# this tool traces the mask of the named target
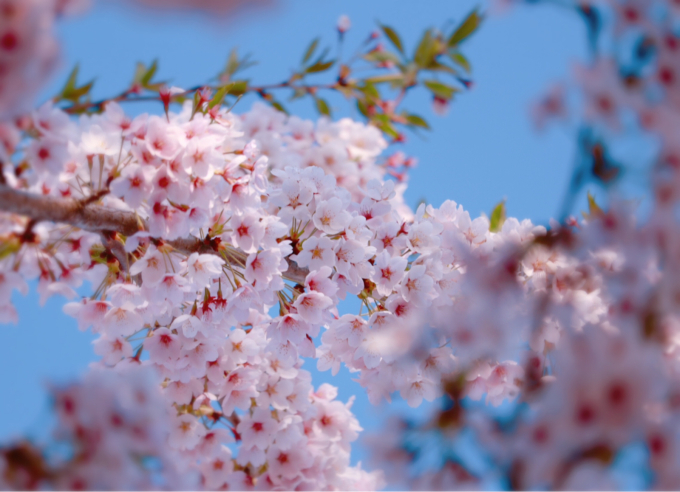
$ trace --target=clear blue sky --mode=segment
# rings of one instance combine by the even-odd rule
[[[528,118],[528,105],[550,82],[567,77],[573,61],[586,58],[584,27],[574,15],[551,7],[522,7],[509,14],[489,19],[463,50],[472,62],[475,89],[458,97],[447,116],[441,119],[431,114],[429,97],[416,96],[408,103],[431,122],[433,129],[424,140],[412,135],[403,150],[419,158],[420,165],[412,174],[406,200],[413,206],[422,198],[438,206],[444,199],[454,199],[475,215],[489,211],[502,197],[507,199],[508,214],[542,223],[557,214],[573,161],[575,136],[556,129],[537,136]],[[149,15],[107,1],[96,3],[91,13],[63,23],[59,29],[64,49],[64,65],[42,97],[46,98],[60,87],[71,67],[78,61],[83,79],[96,78],[95,97],[117,94],[129,84],[136,61],[160,60],[160,79],[170,79],[174,85],[190,86],[207,80],[221,69],[231,48],[237,46],[261,63],[248,74],[258,82],[281,81],[297,63],[310,40],[319,34],[330,46],[335,40],[334,24],[339,15],[348,14],[353,22],[347,45],[356,45],[375,25],[376,18],[396,28],[411,47],[424,28],[462,19],[475,5],[485,6],[483,0],[428,0],[424,2],[385,0],[328,0],[320,1],[281,1],[273,11],[241,16],[232,21],[217,21],[201,15]],[[78,332],[75,322],[61,313],[61,300],[53,299],[40,309],[34,291],[25,298],[16,298],[21,320],[17,326],[0,326],[0,440],[28,432],[37,435],[44,431],[48,410],[44,382],[50,380],[62,381],[79,375],[94,359],[91,334]],[[366,430],[379,430],[382,411],[370,405],[360,388],[345,370],[331,382],[339,386],[343,400],[356,393],[355,411]],[[308,100],[290,108],[301,117],[316,117]],[[337,114],[352,115],[350,108],[334,103]],[[331,381],[329,372],[316,381]],[[240,102],[241,111],[251,102]],[[366,459],[364,449],[356,457]]]

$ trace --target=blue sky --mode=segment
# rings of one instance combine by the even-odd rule
[[[449,198],[461,204],[474,216],[489,211],[504,197],[507,201],[508,214],[542,223],[557,215],[575,155],[575,135],[559,129],[536,135],[528,116],[528,104],[551,82],[568,77],[573,61],[586,59],[585,31],[577,16],[548,6],[519,8],[508,14],[489,18],[463,49],[473,65],[474,89],[456,98],[447,117],[433,116],[428,96],[416,94],[407,104],[429,120],[434,130],[421,139],[412,134],[402,150],[419,158],[419,167],[412,172],[406,199],[413,207],[421,198],[436,205]],[[128,86],[137,60],[148,63],[157,58],[160,64],[159,77],[185,87],[206,81],[221,69],[231,48],[237,46],[260,62],[247,75],[262,83],[279,81],[287,76],[312,38],[319,35],[331,46],[335,40],[334,24],[340,14],[349,14],[353,26],[347,37],[348,46],[356,46],[381,21],[396,28],[410,47],[425,27],[443,25],[448,19],[457,22],[482,1],[323,0],[319,1],[280,1],[275,9],[230,20],[214,20],[206,16],[143,13],[110,1],[98,2],[90,13],[62,23],[59,30],[65,52],[62,67],[42,96],[42,101],[58,90],[72,66],[78,62],[83,80],[96,79],[95,97],[112,96]],[[0,441],[28,432],[36,436],[45,430],[49,415],[44,384],[48,380],[63,381],[78,375],[94,360],[91,334],[78,332],[74,321],[62,314],[60,299],[51,299],[43,309],[39,307],[36,293],[16,298],[21,320],[17,326],[0,326]],[[371,406],[359,387],[344,370],[337,380],[324,373],[316,382],[330,381],[339,386],[341,399],[357,394],[354,410],[367,431],[380,429],[381,410]],[[308,100],[288,107],[301,117],[316,117]],[[350,106],[333,100],[335,114],[353,116]],[[245,110],[253,101],[242,101],[238,109]],[[357,456],[364,459],[367,453],[361,449]]]

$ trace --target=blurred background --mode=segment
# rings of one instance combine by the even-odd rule
[[[433,130],[421,137],[407,133],[407,141],[389,150],[402,150],[420,160],[417,168],[411,171],[405,200],[414,208],[422,199],[438,207],[447,198],[463,205],[473,217],[490,212],[496,203],[506,198],[508,215],[546,225],[551,217],[557,218],[576,155],[576,130],[556,127],[538,134],[529,116],[529,105],[555,81],[568,78],[574,61],[587,59],[585,27],[575,14],[542,4],[489,15],[480,30],[465,43],[463,51],[472,63],[474,86],[457,96],[444,118],[433,115],[431,97],[423,91],[411,95],[405,107],[426,117]],[[111,97],[129,86],[137,60],[148,64],[158,58],[159,70],[156,78],[184,88],[208,82],[223,68],[230,50],[237,46],[240,54],[249,53],[259,63],[243,74],[257,83],[275,83],[287,78],[313,37],[320,36],[323,44],[335,48],[337,42],[336,21],[341,14],[349,15],[352,25],[344,40],[346,53],[352,53],[377,26],[376,20],[396,28],[408,48],[413,46],[425,28],[459,23],[474,7],[489,10],[483,0],[409,2],[390,0],[326,0],[322,2],[276,1],[240,2],[237,9],[217,15],[142,8],[110,1],[94,1],[91,9],[79,16],[62,21],[58,28],[63,51],[61,67],[38,100],[45,101],[62,87],[67,75],[77,62],[80,67],[80,81],[95,79],[94,98]],[[53,298],[40,309],[36,293],[15,299],[20,318],[19,324],[0,327],[0,442],[24,435],[39,437],[49,429],[50,411],[44,384],[76,378],[96,358],[91,347],[92,334],[78,332],[75,321],[61,313],[62,299]],[[315,383],[329,382],[339,387],[340,400],[356,395],[353,410],[367,432],[380,430],[386,409],[373,406],[345,368],[335,377],[316,371],[313,361],[305,367],[314,373]],[[310,99],[287,104],[290,112],[304,118],[318,118]],[[356,108],[340,99],[330,99],[334,117],[358,117]],[[127,112],[163,111],[159,104],[126,104]],[[353,461],[367,461],[366,448],[360,444],[353,453]],[[257,98],[245,97],[234,111],[245,112]],[[584,196],[579,196],[574,210],[586,209]],[[389,411],[402,411],[408,408],[402,401]]]

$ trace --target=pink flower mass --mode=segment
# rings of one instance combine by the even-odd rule
[[[79,1],[0,0],[0,321],[18,322],[11,295],[35,285],[42,302],[57,294],[67,300],[62,309],[79,329],[95,333],[94,352],[101,357],[77,383],[51,387],[56,415],[52,447],[26,440],[0,447],[0,489],[125,489],[374,490],[393,482],[419,489],[489,488],[540,489],[619,487],[616,463],[632,449],[645,449],[645,488],[680,488],[680,238],[677,209],[680,196],[680,45],[677,4],[642,0],[590,0],[572,5],[595,38],[604,29],[614,45],[633,49],[624,61],[603,49],[590,65],[576,67],[573,81],[555,86],[530,110],[540,129],[553,122],[583,121],[579,140],[588,178],[607,186],[621,178],[623,168],[610,154],[607,138],[622,138],[633,119],[637,131],[658,137],[657,157],[649,172],[652,204],[644,219],[631,202],[612,192],[605,207],[589,196],[589,211],[577,220],[570,209],[547,226],[507,217],[503,201],[489,215],[474,217],[453,200],[410,208],[404,198],[408,172],[416,160],[390,148],[406,138],[403,129],[429,128],[424,119],[401,108],[407,89],[423,85],[439,114],[454,106],[452,95],[472,86],[467,76],[455,75],[457,86],[418,76],[427,69],[456,75],[471,70],[459,46],[481,24],[482,16],[475,10],[448,34],[427,30],[411,61],[395,29],[383,25],[362,44],[362,58],[383,75],[358,80],[348,64],[313,57],[314,42],[300,72],[279,86],[256,86],[236,75],[246,62],[234,52],[216,87],[177,88],[154,82],[155,68],[141,66],[131,87],[117,97],[95,102],[73,76],[60,95],[31,111],[33,96],[57,59],[58,45],[51,30],[56,17],[86,7]],[[382,435],[372,438],[370,464],[355,463],[351,447],[364,429],[332,384],[316,384],[304,360],[333,376],[345,367],[374,405],[401,399],[422,418],[386,420]],[[330,88],[354,100],[363,120],[334,119],[319,86],[299,85],[305,76],[338,68]],[[311,97],[321,116],[316,122],[288,114],[273,95],[276,89],[294,90],[294,97]],[[215,14],[242,8],[247,2],[144,2],[147,9],[199,7]],[[138,100],[160,101],[156,114],[128,114],[124,104]],[[352,34],[350,18],[342,15],[336,25],[339,44]],[[473,447],[483,454],[487,469],[481,471],[467,459]],[[263,99],[249,107],[233,105],[249,92]],[[73,301],[86,284],[93,292]],[[511,408],[510,416],[498,417],[497,408]]]

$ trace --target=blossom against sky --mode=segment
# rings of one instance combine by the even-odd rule
[[[468,54],[473,65],[475,84],[473,90],[456,98],[446,118],[429,118],[434,130],[422,138],[412,135],[403,150],[419,159],[420,166],[412,171],[406,201],[413,206],[423,197],[437,206],[450,197],[476,214],[489,211],[504,196],[512,215],[532,218],[538,224],[557,214],[563,186],[571,167],[573,136],[554,132],[542,137],[536,137],[527,114],[529,103],[551,81],[568,73],[570,56],[584,56],[583,30],[577,19],[557,10],[542,8],[530,10],[524,8],[510,15],[491,19],[469,43]],[[348,14],[353,24],[347,34],[348,46],[356,45],[374,27],[376,18],[396,27],[411,42],[425,27],[441,23],[443,19],[460,20],[476,2],[429,2],[429,9],[386,1],[366,2],[343,2],[308,3],[280,2],[271,12],[239,17],[238,22],[223,24],[198,16],[159,15],[151,24],[147,15],[129,13],[124,7],[96,2],[94,12],[64,22],[60,27],[64,56],[63,68],[42,98],[59,89],[72,65],[79,61],[83,78],[96,78],[95,95],[106,96],[119,92],[130,80],[135,62],[159,59],[161,76],[182,87],[206,80],[221,68],[231,47],[238,45],[242,52],[251,52],[261,64],[251,69],[252,77],[265,81],[286,77],[311,38],[319,34],[329,45],[335,42],[335,24],[340,14]],[[62,314],[59,302],[51,300],[39,311],[35,292],[18,299],[20,325],[3,327],[0,333],[0,370],[18,377],[2,379],[3,401],[0,405],[0,415],[7,416],[0,425],[0,436],[23,433],[30,425],[41,427],[42,383],[49,378],[74,377],[94,358],[90,345],[91,335],[74,331],[74,321]],[[345,402],[350,394],[359,394],[354,410],[367,429],[380,419],[345,370],[340,397]],[[313,111],[302,103],[296,111],[302,116],[311,116]],[[423,96],[419,103],[429,113],[430,100]],[[340,114],[353,114],[339,103],[335,103]],[[241,110],[247,110],[253,101],[243,100]],[[21,354],[34,354],[30,361]]]

